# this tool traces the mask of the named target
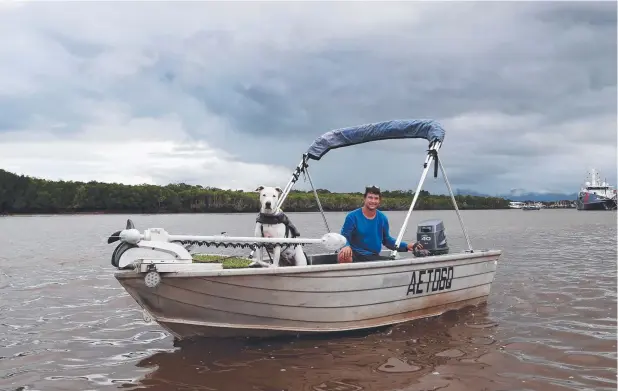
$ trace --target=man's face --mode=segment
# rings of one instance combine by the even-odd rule
[[[380,195],[375,194],[371,193],[368,193],[365,197],[364,201],[364,205],[367,209],[372,210],[374,210],[378,208],[380,203]]]

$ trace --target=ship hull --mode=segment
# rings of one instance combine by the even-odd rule
[[[603,197],[601,197],[593,193],[580,193],[577,202],[577,209],[585,211],[595,211],[616,210],[616,199],[610,199]]]

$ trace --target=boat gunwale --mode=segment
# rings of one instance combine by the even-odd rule
[[[266,268],[252,268],[222,269],[203,271],[163,272],[162,275],[166,278],[211,277],[244,276],[275,275],[280,276],[285,276],[295,274],[307,274],[319,272],[344,271],[374,269],[407,266],[414,266],[440,264],[448,262],[478,258],[484,258],[495,257],[500,258],[503,250],[493,249],[479,250],[475,252],[464,252],[422,257],[414,257],[389,260],[367,262],[327,264],[288,267]],[[147,273],[134,269],[117,271],[114,275],[117,279],[130,278],[140,278]]]

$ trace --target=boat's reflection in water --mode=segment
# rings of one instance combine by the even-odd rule
[[[154,370],[139,383],[140,389],[161,390],[226,390],[235,391],[314,390],[318,391],[335,390],[339,391],[360,390],[423,390],[441,388],[449,385],[458,389],[482,390],[485,382],[497,385],[496,370],[487,370],[489,361],[500,349],[494,337],[498,325],[489,318],[485,304],[447,313],[435,318],[419,320],[378,330],[348,333],[320,337],[282,338],[263,340],[230,340],[204,339],[176,342],[177,351],[158,353],[139,362],[137,366]]]

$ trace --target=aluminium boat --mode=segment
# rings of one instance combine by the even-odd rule
[[[319,136],[302,156],[279,200],[280,208],[302,173],[308,178],[324,221],[327,233],[319,238],[270,238],[217,235],[211,236],[169,234],[164,228],[151,228],[140,232],[129,219],[125,229],[111,235],[107,243],[119,241],[112,255],[112,263],[118,270],[114,276],[120,284],[144,310],[147,315],[178,339],[197,337],[266,337],[284,335],[317,334],[383,327],[420,318],[437,316],[447,311],[485,302],[490,292],[501,253],[500,249],[473,249],[454,195],[438,152],[444,140],[445,131],[438,122],[431,120],[394,120],[333,130]],[[450,252],[443,223],[437,219],[418,222],[416,236],[423,245],[423,251],[407,252],[385,250],[378,261],[355,263],[337,263],[337,253],[345,244],[345,238],[329,229],[327,220],[309,173],[309,161],[318,161],[331,150],[385,139],[420,139],[429,142],[421,176],[406,216],[397,236],[395,249],[401,243],[424,181],[433,164],[435,178],[440,169],[469,248],[460,252]],[[320,244],[328,251],[307,255],[307,266],[289,266],[256,265],[235,269],[223,268],[221,263],[196,263],[190,251],[191,246],[254,249],[264,246],[294,246]]]

